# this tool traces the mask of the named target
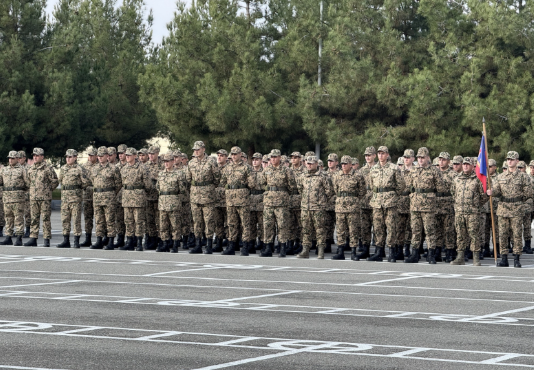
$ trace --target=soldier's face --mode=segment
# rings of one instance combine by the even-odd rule
[[[26,157],[21,157],[23,158],[19,158],[18,161],[20,164],[24,164],[26,161]]]
[[[13,166],[14,165],[19,164],[19,162],[18,158],[9,158],[9,164]]]
[[[194,150],[194,155],[197,157],[202,157],[204,155],[205,149],[206,148],[202,148]]]
[[[134,164],[135,162],[135,155],[126,155],[126,161],[130,164]]]
[[[239,163],[242,159],[241,153],[232,153],[231,156],[233,162],[235,163]]]
[[[453,164],[453,170],[457,172],[460,172],[462,169],[462,165],[460,164]]]
[[[280,165],[281,157],[277,156],[271,156],[271,162],[274,166],[278,166]]]
[[[34,163],[39,163],[43,161],[44,159],[44,155],[33,155],[33,159]]]
[[[443,169],[444,169],[448,168],[449,164],[449,160],[444,158],[440,158],[438,159],[439,167]]]
[[[519,161],[518,159],[507,159],[508,168],[516,168],[517,165]]]
[[[68,165],[72,165],[76,163],[77,157],[75,156],[67,156],[66,159],[66,161]]]
[[[415,159],[415,157],[404,157],[404,164],[409,167],[412,166],[413,163]]]
[[[181,157],[174,157],[174,159],[173,163],[177,165],[181,165]]]
[[[98,156],[98,161],[102,164],[106,164],[108,160],[108,155],[106,154],[107,155]]]
[[[337,167],[338,163],[337,161],[329,160],[328,163],[328,167],[331,169],[335,169]]]
[[[139,160],[143,163],[145,163],[148,159],[146,154],[139,154],[138,157],[139,155]]]
[[[262,165],[262,159],[258,158],[254,158],[253,161],[253,166],[257,168]]]
[[[88,156],[89,162],[94,163],[98,162],[97,161],[97,156],[95,155],[90,155]]]
[[[354,170],[358,170],[359,166],[359,165],[360,164],[356,163],[352,165],[352,167]]]
[[[369,163],[373,163],[376,157],[376,154],[366,154],[365,157],[366,162]]]
[[[417,157],[417,159],[418,163],[422,166],[428,165],[429,164],[429,160],[430,160],[428,156],[426,157]]]
[[[217,155],[217,162],[220,164],[225,164],[227,161],[227,156],[223,154],[219,153]]]
[[[265,168],[269,165],[269,164],[268,160],[267,162],[262,162],[262,167]]]
[[[300,166],[301,158],[297,156],[293,156],[292,158],[291,156],[291,162],[294,166],[298,167]]]
[[[115,163],[117,156],[116,154],[111,154],[113,155],[108,155],[108,161],[111,163]]]
[[[342,163],[341,165],[343,172],[347,174],[348,172],[349,174],[352,169],[352,165],[349,163]]]
[[[387,161],[389,154],[385,152],[381,152],[383,151],[379,152],[378,153],[378,158],[381,163],[383,163],[387,162]]]
[[[126,160],[126,154],[124,153],[119,153],[118,155],[119,159],[121,162],[125,162]]]
[[[530,174],[533,175],[534,175],[534,166],[530,166],[529,168],[530,170]],[[492,171],[495,172],[495,171],[496,170]],[[491,169],[490,172],[491,174]]]
[[[173,165],[174,165],[174,161],[164,161],[165,168],[168,170],[172,169]]]
[[[497,167],[495,166],[489,166],[489,174],[491,175],[495,174]],[[532,172],[532,166],[531,168],[531,174]]]
[[[462,165],[462,169],[464,173],[468,173],[472,172],[472,171],[474,167],[474,166],[468,163],[463,163]]]
[[[182,163],[183,165],[187,165],[188,161],[188,159],[186,158],[182,158]]]
[[[310,163],[306,162],[306,166],[308,170],[317,170],[318,166],[318,163],[317,162],[313,163]]]
[[[158,157],[158,153],[150,153],[148,154],[150,161],[155,162],[157,161]]]
[[[526,168],[524,167],[522,167],[518,169],[522,172],[526,172]]]

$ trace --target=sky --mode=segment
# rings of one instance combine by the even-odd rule
[[[153,39],[154,43],[161,43],[162,38],[168,34],[166,26],[173,18],[176,7],[176,0],[145,0],[148,15],[148,9],[152,9],[154,18],[153,27]],[[59,0],[47,0],[47,12],[51,14],[55,5],[57,4]],[[186,3],[191,2],[187,0]],[[120,0],[117,2],[121,3]]]

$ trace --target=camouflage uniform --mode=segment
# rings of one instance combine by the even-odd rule
[[[215,205],[214,212],[215,235],[219,240],[225,239],[227,223],[227,215],[226,194],[225,189],[221,187],[216,188],[217,197],[217,201]],[[223,169],[229,163],[223,164],[217,163],[220,172],[222,173]],[[217,154],[222,154],[228,156],[227,150],[222,149],[217,152]]]
[[[119,235],[125,235],[126,229],[124,218],[124,209],[122,205],[122,196],[123,190],[121,189],[117,195],[116,204],[116,218],[115,222],[116,232]],[[127,146],[124,144],[120,144],[117,148],[116,152],[121,154],[126,152]],[[120,160],[114,164],[118,169],[120,173],[122,169],[127,163],[126,161],[122,162]],[[107,149],[109,153],[110,150],[114,151],[116,148],[111,147]]]
[[[371,242],[372,216],[373,212],[372,208],[369,203],[373,194],[371,188],[369,175],[370,175],[371,168],[376,164],[374,162],[370,165],[366,163],[360,170],[361,175],[363,176],[366,181],[366,185],[367,193],[363,199],[361,203],[361,239],[363,244],[368,246]],[[376,151],[374,147],[367,147],[364,153],[365,155],[372,154],[376,154]]]
[[[492,232],[492,224],[489,201],[483,206],[483,210],[486,214],[484,228],[484,247],[488,252],[489,256],[489,249],[490,237],[493,237]],[[498,197],[492,196],[492,200],[493,210],[494,217],[493,218],[495,226],[495,242],[499,247],[498,217],[496,214],[496,210],[498,209],[499,199]],[[490,176],[492,184],[497,181],[498,175],[499,174],[495,173]],[[490,166],[492,160],[490,159]]]
[[[5,226],[4,204],[3,199],[3,189],[4,188],[0,187],[0,236],[3,236],[3,229]],[[3,170],[4,166],[0,164],[0,174],[2,170]]]
[[[180,234],[184,236],[184,248],[191,229],[191,208],[189,200],[190,198],[190,193],[189,186],[186,182],[184,185],[183,193],[180,193],[179,197],[181,201],[180,216],[180,223],[181,227]],[[186,171],[186,167],[181,162],[182,154],[180,151],[176,151],[172,153],[175,158],[174,170],[181,172],[185,175]],[[179,157],[179,161],[177,164],[176,158]]]
[[[397,235],[396,239],[399,246],[405,245],[405,249],[409,248],[412,233],[410,219],[410,191],[406,187],[399,197],[398,206],[398,212]],[[409,170],[404,164],[404,157],[413,157],[415,154],[411,148],[404,151],[404,156],[399,158],[399,162],[402,161],[401,174],[406,183],[406,178],[414,167],[412,166]]]
[[[30,204],[29,189],[26,193],[24,205],[24,226],[26,229],[26,235],[23,237],[28,237],[28,230],[30,229],[31,225],[31,209]],[[19,154],[19,158],[26,158],[26,153],[23,151],[19,151],[18,154]],[[25,163],[21,164],[21,165],[26,171],[30,168],[29,167],[26,161]]]
[[[84,191],[83,200],[83,213],[84,219],[85,233],[90,236],[92,232],[93,226],[94,216],[93,193],[93,186],[89,185]],[[97,162],[93,163],[88,160],[83,166],[86,170],[90,177],[94,168],[100,164]],[[97,155],[97,150],[91,146],[87,151],[89,155]]]
[[[455,178],[458,174],[450,168],[443,170],[440,169],[443,180],[447,188],[447,192],[440,192],[436,193],[437,200],[436,215],[436,222],[438,226],[436,230],[436,247],[439,248],[454,249],[456,236],[455,231],[454,201],[451,194],[450,189]],[[450,154],[446,152],[441,152],[438,158],[450,159]]]
[[[154,186],[146,192],[146,230],[150,238],[158,239],[159,231],[158,197],[158,193]],[[162,163],[158,158],[156,161],[149,160],[145,164],[150,176],[151,182],[155,185],[159,174],[164,168]],[[148,154],[155,154],[159,152],[159,148],[152,146],[148,150]]]
[[[301,197],[296,190],[290,195],[289,218],[289,225],[290,229],[289,234],[289,240],[293,242],[301,239],[302,226],[301,221]],[[300,176],[306,171],[306,167],[302,163],[298,168],[293,165],[290,166],[296,178]],[[302,157],[299,152],[293,152],[290,157],[296,157],[294,156]]]
[[[528,199],[525,204],[525,211],[522,224],[523,224],[523,231],[522,236],[525,242],[526,246],[530,247],[531,243],[532,235],[531,236],[532,230],[532,213],[534,204],[532,199]],[[524,161],[520,161],[517,168],[526,168],[526,164]],[[534,182],[532,182],[532,176],[529,174],[527,174],[533,186],[534,186]],[[524,251],[531,248],[523,248],[523,252]]]
[[[261,175],[263,170],[262,166],[257,170],[253,168],[252,175],[254,178],[255,185],[253,189],[251,189],[250,201],[251,205],[251,236],[252,240],[258,239],[260,243],[259,246],[263,242],[264,238],[263,237],[263,197],[264,191],[260,185]],[[255,153],[252,158],[258,158],[262,159],[261,153]],[[300,219],[299,222],[300,225]]]
[[[330,247],[334,242],[334,234],[336,226],[336,214],[335,210],[336,206],[336,197],[334,194],[329,201],[326,209],[326,213],[325,226],[327,237],[327,242],[326,253],[331,251]],[[337,166],[333,169],[327,168],[325,172],[331,183],[332,181],[332,177],[340,170]],[[338,156],[334,153],[330,153],[328,156],[328,161],[338,162]],[[338,240],[338,244],[344,244],[346,240]]]

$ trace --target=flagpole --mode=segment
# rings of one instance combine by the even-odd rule
[[[497,265],[497,256],[496,239],[495,226],[493,208],[492,197],[490,194],[489,199],[490,207],[490,211],[492,227],[492,235],[494,255],[495,262]],[[485,124],[485,120],[483,116],[483,132],[485,143],[485,151],[486,165],[487,181],[489,189],[491,190],[491,177],[489,172],[488,151],[487,138]]]

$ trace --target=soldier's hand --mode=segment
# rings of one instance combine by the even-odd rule
[[[492,195],[492,190],[490,189],[487,190],[487,195],[490,196]]]

